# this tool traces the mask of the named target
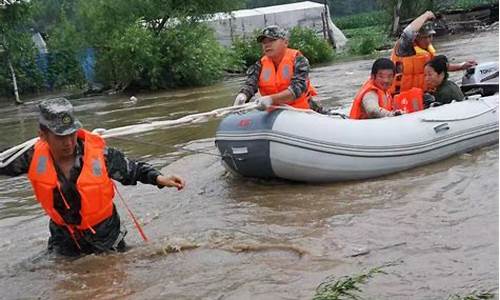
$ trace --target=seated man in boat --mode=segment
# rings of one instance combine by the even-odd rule
[[[424,71],[425,76],[425,80],[427,87],[427,91],[434,97],[433,102],[440,104],[444,104],[451,103],[453,100],[458,101],[462,101],[465,97],[458,85],[448,79],[448,60],[446,56],[442,55],[438,55],[428,62],[426,63]],[[426,106],[431,105],[427,101]]]
[[[180,190],[185,184],[183,179],[175,175],[165,176],[146,163],[129,160],[120,151],[107,146],[103,138],[81,128],[81,123],[74,117],[72,104],[63,97],[43,101],[39,106],[40,111],[39,122],[39,139],[36,144],[5,167],[0,168],[0,175],[16,176],[27,173],[32,185],[37,200],[50,218],[50,237],[48,243],[49,251],[66,256],[78,256],[83,254],[100,253],[111,251],[124,251],[126,230],[120,224],[120,219],[113,202],[116,188],[113,179],[125,185],[135,185],[138,181],[162,187],[175,187]]]
[[[396,74],[393,86],[391,89],[391,94],[398,94],[413,88],[419,88],[425,91],[424,68],[425,64],[433,58],[436,52],[432,44],[434,34],[436,33],[430,20],[435,19],[435,15],[430,11],[427,11],[411,22],[403,31],[400,38],[395,45],[391,55],[391,60],[396,64]],[[468,60],[459,64],[448,64],[448,71],[454,71],[465,70],[478,64],[473,60]]]
[[[310,67],[307,58],[301,54],[298,50],[288,48],[288,42],[285,31],[276,25],[272,25],[265,28],[256,40],[262,45],[263,54],[262,58],[249,68],[247,72],[247,78],[235,100],[233,105],[240,105],[247,102],[259,91],[261,96],[255,100],[258,105],[258,109],[265,110],[274,105],[279,105],[286,104],[301,109],[307,109],[311,108],[311,97],[317,95],[316,91],[309,81],[309,73]]]
[[[363,119],[389,117],[402,114],[399,110],[392,110],[392,98],[389,89],[391,87],[395,73],[395,65],[390,59],[384,58],[379,58],[374,63],[372,67],[370,79],[364,83],[360,90],[357,94],[353,102],[349,117],[351,119]]]

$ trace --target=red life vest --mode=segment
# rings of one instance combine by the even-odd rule
[[[105,143],[104,139],[83,129],[77,131],[77,137],[84,141],[84,147],[83,166],[76,183],[77,189],[81,197],[81,222],[75,229],[84,230],[89,229],[93,231],[92,226],[97,224],[112,216],[113,210],[114,187],[112,181],[108,176],[103,153],[105,147]],[[58,225],[65,225],[70,229],[69,225],[65,223],[58,211],[54,207],[53,190],[57,188],[61,194],[67,208],[68,204],[63,195],[60,188],[55,167],[50,151],[49,146],[45,141],[39,140],[35,145],[33,157],[28,172],[28,177],[31,182],[36,198],[49,217]]]
[[[363,98],[367,92],[373,91],[377,93],[378,99],[378,103],[380,107],[390,111],[392,111],[392,98],[389,92],[384,91],[375,85],[373,79],[368,79],[370,80],[366,81],[357,94],[353,102],[350,113],[349,118],[352,119],[368,119],[369,117],[363,108],[362,103]]]
[[[423,90],[419,88],[411,88],[410,90],[404,91],[399,94],[395,95],[393,101],[393,110],[401,110],[403,114],[410,113],[422,110],[424,109]]]
[[[427,50],[414,45],[415,55],[404,57],[396,56],[396,49],[393,49],[391,56],[391,60],[395,63],[397,72],[391,90],[391,94],[398,94],[414,87],[419,88],[425,91],[426,89],[424,77],[424,70],[425,64],[435,56],[435,48],[430,44]]]
[[[285,54],[279,65],[277,71],[271,58],[264,56],[261,59],[262,66],[258,83],[259,91],[262,96],[271,95],[286,90],[289,86],[294,73],[294,65],[296,56],[301,54],[298,50],[290,49],[286,49]],[[309,99],[313,96],[318,95],[308,78],[306,91],[297,98],[287,104],[296,108],[309,109]]]

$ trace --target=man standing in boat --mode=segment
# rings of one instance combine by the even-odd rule
[[[429,61],[437,54],[432,44],[434,34],[436,33],[431,22],[436,17],[432,11],[427,11],[415,19],[404,29],[399,39],[395,45],[391,55],[391,60],[396,64],[396,74],[393,86],[391,89],[391,94],[398,94],[414,88],[419,88],[425,91],[424,68],[425,64]],[[459,64],[448,64],[448,71],[454,71],[465,70],[477,64],[474,60],[468,60]]]
[[[258,109],[265,110],[274,105],[279,105],[286,104],[301,109],[310,109],[312,105],[318,105],[313,103],[311,98],[317,94],[309,79],[309,75],[310,67],[307,58],[301,54],[298,50],[288,48],[288,42],[285,30],[275,25],[265,27],[257,38],[257,42],[261,43],[263,52],[262,58],[249,68],[247,72],[247,78],[235,100],[233,105],[240,105],[247,102],[259,91],[261,96],[254,101],[258,104]]]
[[[120,219],[113,202],[115,187],[113,179],[125,185],[134,185],[138,182],[155,185],[159,187],[175,187],[180,190],[185,184],[183,179],[177,176],[164,176],[150,165],[146,163],[129,160],[119,151],[107,146],[103,138],[81,128],[81,123],[74,117],[72,104],[64,98],[56,98],[44,101],[39,106],[40,111],[39,122],[39,141],[31,148],[8,165],[0,169],[0,175],[16,176],[27,173],[37,200],[50,218],[50,237],[48,243],[49,250],[67,256],[125,250],[124,238],[126,231],[120,224]]]
[[[357,94],[353,102],[349,117],[351,119],[365,119],[389,117],[399,115],[401,115],[401,111],[397,110],[393,110],[393,101],[389,90],[393,82],[395,71],[395,65],[390,59],[384,58],[378,58],[372,66],[370,79],[364,83],[360,90]]]

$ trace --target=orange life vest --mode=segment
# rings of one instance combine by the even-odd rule
[[[393,110],[400,110],[404,113],[410,113],[422,110],[424,109],[423,90],[419,88],[411,88],[410,90],[404,91],[399,94],[395,95],[393,101]]]
[[[261,65],[262,65],[258,83],[259,91],[262,96],[271,95],[286,90],[289,86],[294,73],[294,65],[296,56],[301,54],[298,50],[290,49],[286,49],[285,54],[279,65],[277,71],[271,58],[264,56],[261,59]],[[309,99],[313,96],[318,95],[308,78],[306,91],[297,98],[287,104],[296,108],[309,109]]]
[[[396,56],[396,48],[392,50],[391,59],[396,64],[396,74],[391,91],[392,94],[398,94],[401,92],[406,91],[414,87],[420,88],[425,91],[426,89],[424,77],[424,70],[425,64],[435,56],[435,48],[430,44],[427,50],[414,45],[415,55],[404,57]]]
[[[75,227],[79,230],[84,230],[89,229],[93,231],[93,226],[103,221],[112,215],[113,209],[114,188],[111,180],[108,176],[103,153],[105,146],[105,141],[99,136],[84,130],[78,130],[77,137],[84,141],[84,147],[83,166],[76,183],[77,189],[81,197],[81,223]],[[28,171],[28,177],[31,182],[36,198],[50,218],[57,224],[66,226],[70,229],[69,225],[65,223],[63,218],[54,207],[53,190],[58,188],[68,209],[69,205],[63,195],[58,180],[56,171],[49,147],[45,141],[39,140],[35,145],[33,158]]]
[[[363,108],[362,103],[363,98],[366,93],[372,91],[376,92],[378,97],[378,103],[380,107],[390,111],[392,111],[392,98],[389,92],[385,92],[381,89],[375,85],[373,79],[368,79],[370,80],[366,81],[357,94],[353,102],[349,117],[351,119],[368,119],[369,117]]]

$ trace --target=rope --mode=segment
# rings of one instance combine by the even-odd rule
[[[258,106],[253,102],[252,102],[241,105],[219,108],[218,108],[208,112],[194,114],[185,116],[175,120],[155,121],[151,123],[131,125],[107,130],[100,128],[94,129],[92,132],[100,135],[105,138],[115,137],[144,132],[161,128],[171,127],[191,123],[200,123],[206,121],[212,117],[219,118],[231,113],[237,113],[255,109]],[[28,150],[40,139],[37,137],[4,151],[0,153],[0,168],[5,167]]]
[[[93,132],[98,134],[105,138],[140,133],[157,129],[175,126],[183,124],[194,123],[201,123],[213,117],[219,118],[231,113],[236,113],[251,110],[258,106],[252,102],[241,105],[220,108],[207,112],[194,114],[185,116],[176,120],[154,121],[147,124],[140,124],[125,126],[107,130],[105,129],[94,129]]]
[[[219,118],[232,113],[238,113],[248,111],[257,108],[257,104],[254,102],[245,103],[247,104],[218,108],[207,112],[188,115],[175,120],[155,121],[150,123],[130,125],[111,129],[96,128],[91,132],[98,134],[104,138],[115,138],[120,136],[145,132],[157,129],[171,127],[190,123],[194,124],[204,122],[211,118]],[[33,146],[37,142],[39,138],[37,137],[20,144],[0,153],[0,169],[8,165],[14,160],[20,156]],[[290,110],[295,111],[325,116],[327,116],[310,109],[303,109],[297,108],[287,105],[282,105],[280,106],[271,106],[272,109]],[[210,155],[221,156],[213,153],[199,151],[182,148],[183,150],[195,153],[200,153]],[[149,142],[139,141],[138,142],[157,146],[161,146],[161,145]]]

